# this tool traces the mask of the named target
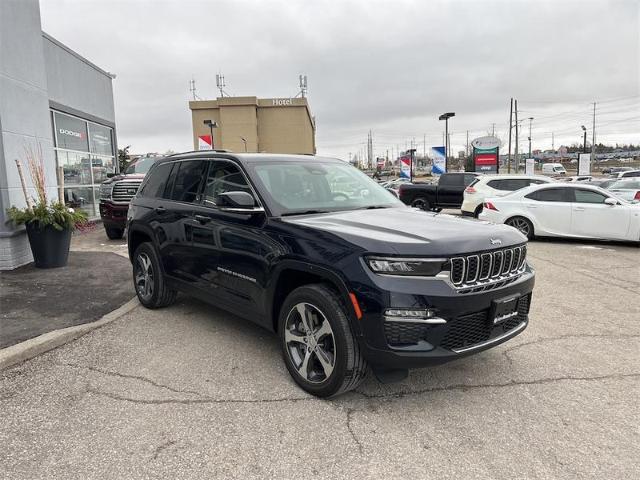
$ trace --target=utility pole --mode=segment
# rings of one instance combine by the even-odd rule
[[[467,129],[466,134],[466,141],[465,156],[469,157],[469,132]]]
[[[531,147],[532,141],[531,134],[533,117],[530,117],[528,118],[529,122],[529,134],[528,138],[529,142],[529,153],[528,158],[532,158],[532,145]]]
[[[426,134],[424,134],[423,137],[423,153],[424,161],[426,164]]]
[[[590,162],[592,165],[595,159],[595,146],[596,138],[595,134],[596,122],[596,102],[594,102],[593,105],[593,116],[592,137],[592,146],[591,151]]]
[[[554,138],[554,132],[551,132],[552,138],[552,151],[554,151],[555,153]]]
[[[508,156],[507,163],[508,163],[507,167],[508,173],[511,173],[511,149],[512,143],[511,139],[512,133],[512,127],[513,105],[513,98],[511,98],[510,105],[509,129],[508,136],[508,143],[509,141],[508,148]]]
[[[495,136],[495,125],[497,124],[493,123],[492,124],[492,136],[496,137]]]
[[[514,102],[515,120],[515,173],[518,173],[519,165],[518,150],[519,152],[519,144],[518,146],[519,138],[518,112],[517,103],[517,98]]]

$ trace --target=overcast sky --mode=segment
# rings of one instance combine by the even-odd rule
[[[597,1],[319,1],[85,1],[40,0],[43,29],[101,67],[117,75],[114,87],[119,146],[131,145],[132,152],[192,149],[189,80],[195,77],[198,96],[206,99],[216,97],[215,74],[223,71],[230,94],[266,97],[295,96],[300,72],[308,75],[310,109],[316,117],[318,153],[345,157],[363,150],[369,128],[373,132],[375,152],[381,156],[414,139],[421,153],[425,134],[427,148],[442,144],[443,123],[436,118],[446,110],[457,113],[450,123],[452,151],[464,149],[467,129],[471,139],[492,131],[507,141],[510,96],[519,99],[519,118],[525,120],[519,148],[527,150],[528,117],[533,117],[533,148],[550,148],[553,130],[556,146],[581,141],[580,125],[587,125],[591,137],[592,102],[597,102],[597,141],[640,143],[640,8],[639,0]]]

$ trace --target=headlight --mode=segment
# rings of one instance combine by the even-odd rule
[[[442,271],[442,266],[446,263],[447,259],[411,258],[375,257],[367,257],[366,262],[371,270],[378,274],[413,276],[434,276]]]
[[[112,191],[113,187],[113,183],[108,183],[110,184],[104,184],[100,186],[100,199],[111,199]]]

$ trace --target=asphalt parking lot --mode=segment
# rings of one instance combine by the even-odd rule
[[[534,240],[529,247],[530,261],[538,272],[529,328],[522,335],[492,350],[440,367],[413,371],[406,381],[383,386],[370,376],[356,391],[330,401],[317,400],[298,389],[287,374],[274,336],[227,313],[184,297],[173,307],[155,312],[139,307],[114,322],[56,350],[0,372],[0,477],[13,479],[74,478],[493,478],[637,478],[640,467],[640,401],[640,249],[634,246]]]

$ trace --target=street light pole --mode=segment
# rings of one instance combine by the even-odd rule
[[[583,153],[587,153],[586,140],[587,142],[587,130],[585,126],[583,124],[581,127],[583,131],[584,135],[583,146]]]
[[[448,112],[439,116],[439,120],[445,120],[445,146],[444,144],[445,150],[445,172],[448,172],[448,167],[449,145],[448,120],[448,119],[455,116],[455,112]]]
[[[208,126],[210,130],[211,140],[211,149],[214,150],[214,138],[213,129],[218,127],[217,123],[216,122],[209,119],[207,119],[203,121],[204,124]]]
[[[529,122],[529,138],[528,136],[529,143],[529,154],[528,158],[532,158],[532,139],[531,134],[533,117],[530,117],[528,118]]]

